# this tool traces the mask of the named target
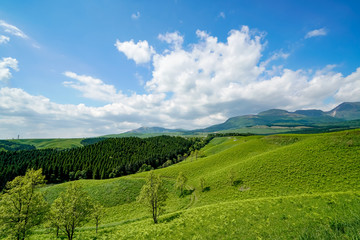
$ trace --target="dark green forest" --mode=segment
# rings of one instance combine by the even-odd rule
[[[103,179],[122,176],[135,173],[139,171],[154,169],[172,164],[183,160],[185,155],[204,146],[211,138],[207,139],[194,138],[188,139],[181,137],[161,136],[143,139],[135,137],[100,139],[103,141],[94,141],[95,143],[82,147],[63,150],[50,149],[34,150],[10,151],[0,151],[0,190],[4,187],[6,182],[11,180],[20,175],[24,175],[27,169],[42,169],[48,183],[55,183],[72,180],[81,179]]]
[[[35,149],[35,146],[26,144],[22,144],[11,141],[4,140],[0,140],[0,151],[12,151],[27,150],[31,150]]]

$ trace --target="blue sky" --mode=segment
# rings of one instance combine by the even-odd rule
[[[16,137],[19,133],[22,138],[68,137],[86,137],[122,132],[142,126],[155,126],[190,129],[205,127],[222,122],[232,116],[257,113],[270,108],[280,108],[290,110],[315,108],[327,110],[344,101],[360,101],[360,18],[358,1],[186,1],[182,0],[166,1],[134,1],[42,0],[32,1],[2,0],[0,4],[0,139]]]

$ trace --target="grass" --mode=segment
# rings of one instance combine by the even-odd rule
[[[147,172],[119,178],[103,180],[80,180],[93,199],[101,203],[107,210],[96,237],[94,223],[90,221],[76,233],[76,239],[230,239],[359,239],[360,223],[360,130],[352,130],[342,132],[306,135],[296,134],[261,136],[215,138],[201,150],[200,158],[190,157],[184,161],[166,168],[156,170],[156,173],[161,174],[169,192],[165,214],[160,217],[160,223],[155,225],[145,207],[136,201]],[[175,180],[179,172],[183,172],[188,178],[187,189],[194,189],[192,194],[181,197],[174,187]],[[50,204],[66,187],[67,183],[41,188]],[[40,226],[29,239],[54,239],[54,234]],[[207,191],[200,191],[200,177],[205,179]],[[229,182],[229,172],[233,173],[237,184],[233,185]]]
[[[59,138],[60,139],[25,139],[9,140],[19,143],[23,144],[27,144],[35,146],[38,150],[39,149],[51,148],[62,149],[78,147],[84,146],[80,143],[83,139],[81,138],[67,139],[63,139]]]

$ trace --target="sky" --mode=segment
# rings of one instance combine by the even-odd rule
[[[200,1],[182,0],[142,1],[104,0],[0,0],[0,139],[23,138],[64,138],[89,137],[120,133],[143,126],[150,127],[156,126],[174,129],[198,129],[221,123],[234,116],[253,114],[269,109],[278,108],[290,111],[301,109],[320,109],[328,111],[340,103],[360,101],[360,1],[310,0],[294,1],[240,0],[236,1],[224,0]]]

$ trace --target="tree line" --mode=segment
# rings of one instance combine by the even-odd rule
[[[36,150],[29,150],[6,152],[4,151],[0,152],[0,190],[4,188],[6,182],[20,175],[24,175],[28,169],[43,169],[43,173],[46,177],[47,182],[51,183],[55,183],[80,179],[103,179],[131,174],[144,170],[157,169],[155,168],[164,167],[182,160],[193,151],[199,149],[213,138],[191,138],[187,139],[182,137],[160,136],[142,139],[137,137],[117,138],[110,138],[82,147],[63,150],[50,149]]]
[[[0,140],[0,151],[13,151],[28,150],[32,150],[36,149],[35,146],[26,144],[19,143],[11,141],[4,140]]]

